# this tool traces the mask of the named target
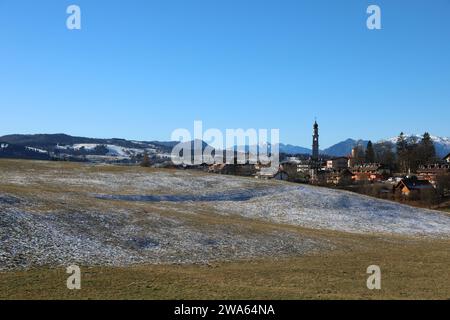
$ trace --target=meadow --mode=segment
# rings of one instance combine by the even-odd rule
[[[0,160],[0,299],[313,299],[450,299],[450,216],[446,213],[410,207],[347,192],[276,181],[265,181],[248,178],[210,174],[189,170],[168,170],[136,167],[78,163],[13,160]],[[82,290],[68,290],[66,286],[66,267],[72,264],[80,265],[82,273]],[[367,267],[374,264],[380,266],[382,274],[382,290],[370,290],[366,287]]]

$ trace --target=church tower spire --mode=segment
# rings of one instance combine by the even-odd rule
[[[313,134],[312,153],[312,158],[311,156],[312,161],[317,162],[318,162],[319,158],[319,140],[318,125],[316,120],[313,126]]]

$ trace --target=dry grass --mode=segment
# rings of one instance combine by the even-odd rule
[[[160,204],[112,201],[99,201],[86,196],[86,192],[98,192],[95,187],[73,185],[63,188],[49,184],[22,184],[1,179],[3,172],[20,172],[21,176],[44,174],[49,170],[65,176],[94,173],[156,172],[149,168],[84,164],[65,162],[55,162],[0,160],[0,191],[30,199],[35,207],[30,209],[40,211],[76,208],[119,208],[145,213],[150,212],[180,219],[199,228],[220,225],[236,226],[241,232],[260,233],[275,231],[285,231],[294,232],[306,237],[328,242],[337,248],[333,251],[325,251],[315,255],[297,256],[277,260],[269,257],[263,260],[216,263],[212,265],[142,265],[123,268],[91,267],[82,267],[82,290],[72,292],[65,287],[67,276],[64,268],[42,268],[0,273],[0,299],[450,299],[450,240],[427,240],[390,236],[359,235],[327,230],[316,230],[240,217],[215,214],[207,205],[190,210],[179,210],[183,204],[176,203]],[[373,264],[380,265],[382,272],[382,290],[371,291],[366,288],[367,267]],[[176,172],[166,169],[168,174]]]
[[[249,261],[216,264],[208,266],[190,265],[157,265],[135,266],[127,268],[112,268],[90,267],[82,268],[82,289],[73,291],[66,289],[65,282],[68,275],[63,268],[48,269],[43,268],[26,271],[0,273],[0,299],[7,299],[450,299],[450,283],[448,242],[419,242],[391,243],[374,239],[370,241],[362,237],[364,245],[372,244],[364,249],[338,251],[324,255],[316,255],[290,259]],[[382,273],[382,290],[367,290],[366,285],[366,268],[372,264],[380,265]]]

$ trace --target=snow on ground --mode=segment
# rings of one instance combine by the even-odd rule
[[[324,241],[301,236],[294,232],[269,231],[264,233],[250,232],[235,225],[210,225],[196,226],[181,219],[162,216],[155,212],[143,215],[132,210],[127,211],[117,209],[105,212],[79,210],[75,211],[44,213],[26,212],[15,208],[23,199],[0,194],[0,270],[16,269],[40,266],[78,264],[87,265],[125,266],[130,264],[147,263],[207,263],[211,261],[226,261],[240,259],[301,255],[319,250],[333,248],[330,244]]]
[[[132,174],[126,176],[108,173],[97,174],[92,182],[101,183],[110,188],[110,192],[101,192],[100,198],[120,194],[122,187],[129,190],[125,195],[135,195],[135,200],[160,201],[166,197],[169,201],[179,202],[184,199],[188,202],[195,202],[192,207],[199,206],[198,202],[204,201],[220,214],[236,214],[248,217],[312,228],[320,228],[360,233],[373,232],[416,236],[418,235],[450,237],[450,216],[444,213],[418,208],[360,195],[346,191],[286,183],[267,182],[255,179],[221,175],[201,175],[187,171],[170,172],[162,171],[150,175]],[[78,177],[78,184],[89,182]],[[59,183],[66,183],[71,181],[63,178]],[[240,200],[239,193],[243,194],[244,201]],[[227,196],[232,200],[238,201],[226,201]]]
[[[47,153],[49,152],[45,150],[32,147],[26,147],[27,150],[28,148],[28,150],[40,153]]]
[[[146,151],[151,154],[156,153],[156,149],[152,148],[145,148],[144,144],[142,149],[122,147],[117,145],[109,144],[101,144],[86,143],[82,144],[77,144],[64,146],[58,145],[56,147],[57,149],[66,150],[68,149],[79,150],[83,148],[87,151],[92,151],[96,148],[100,146],[105,146],[108,150],[107,156],[119,157],[124,158],[128,158],[132,155],[142,154],[145,150]]]
[[[150,173],[133,170],[127,171],[125,167],[122,172],[108,172],[109,165],[99,165],[91,166],[87,165],[83,170],[64,171],[58,168],[50,169],[41,172],[31,169],[24,170],[19,173],[16,171],[0,171],[0,181],[12,184],[26,184],[40,186],[44,184],[52,186],[61,186],[61,188],[82,187],[88,190],[92,188],[98,189],[102,193],[107,193],[116,194],[122,192],[138,194],[159,194],[164,193],[187,194],[198,194],[218,192],[229,190],[252,189],[256,187],[263,187],[267,185],[264,181],[253,179],[244,179],[237,177],[218,175],[199,174],[190,170],[168,171],[154,171]]]
[[[360,195],[346,191],[315,187],[306,186],[293,186],[277,192],[252,199],[246,202],[240,202],[238,206],[227,203],[216,203],[215,208],[218,212],[238,214],[248,217],[256,218],[281,223],[297,225],[312,228],[328,229],[359,233],[384,233],[417,236],[427,236],[450,237],[450,215],[441,212],[417,208],[392,202]]]
[[[105,144],[107,145],[103,145],[108,149],[108,153],[107,155],[111,156],[126,157],[130,156],[132,154],[139,154],[144,152],[144,149],[127,148],[115,145],[109,144]],[[102,145],[98,144],[74,144],[73,147],[74,150],[79,150],[83,148],[88,151],[92,151],[97,147]]]
[[[429,236],[450,237],[450,216],[444,213],[418,208],[360,195],[346,191],[286,183],[276,183],[247,178],[219,175],[200,175],[185,171],[169,173],[163,171],[145,175],[130,175],[126,177],[113,174],[100,174],[95,181],[103,181],[114,187],[114,192],[101,192],[100,199],[119,194],[123,186],[132,189],[124,195],[133,195],[134,198],[125,197],[121,200],[152,201],[194,202],[193,209],[201,202],[205,202],[220,214],[235,214],[280,223],[284,223],[313,228],[329,229],[359,233],[385,233],[416,236],[422,235]],[[226,201],[228,196],[233,201]]]
[[[134,195],[136,200],[161,201],[166,195],[167,201],[184,202],[193,210],[198,206],[206,205],[220,214],[235,214],[280,223],[284,223],[313,228],[321,228],[360,233],[370,232],[409,235],[450,236],[450,215],[435,211],[411,207],[397,203],[364,196],[346,191],[287,183],[224,175],[206,174],[188,170],[158,170],[142,172],[138,170],[107,171],[108,166],[88,166],[83,169],[64,172],[60,170],[47,170],[38,174],[32,170],[19,174],[7,171],[0,172],[0,180],[17,185],[29,184],[37,187],[45,184],[56,187],[75,189],[79,188],[85,193],[86,197],[107,199],[111,196],[124,195]],[[236,201],[227,201],[227,196]]]
[[[416,208],[338,190],[273,181],[222,175],[206,174],[188,170],[151,170],[135,167],[119,167],[100,165],[81,165],[46,162],[23,162],[0,171],[0,269],[19,268],[40,265],[58,265],[70,263],[97,265],[126,265],[136,263],[204,263],[210,261],[300,255],[319,250],[327,250],[335,246],[325,238],[307,236],[281,228],[278,224],[288,224],[315,229],[327,229],[366,234],[437,237],[450,238],[450,216],[439,212]],[[248,229],[249,220],[233,220],[236,215],[270,223],[270,229]],[[209,219],[200,219],[200,215],[210,215]],[[219,223],[215,214],[224,216]]]

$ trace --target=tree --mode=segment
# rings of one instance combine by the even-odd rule
[[[99,155],[106,155],[109,151],[109,150],[106,145],[103,144],[95,146],[94,150],[93,151],[94,154]]]
[[[439,195],[443,197],[449,195],[450,193],[450,173],[445,173],[447,174],[441,174],[436,177],[436,189]]]
[[[433,188],[429,189],[425,189],[420,192],[420,199],[422,203],[426,205],[431,207],[433,205],[437,204],[439,201],[439,195],[435,189]]]
[[[403,172],[407,172],[409,168],[408,157],[408,143],[405,136],[404,136],[403,132],[401,132],[397,139],[396,146],[397,152],[397,156],[399,167],[399,169]]]
[[[354,147],[353,146],[352,153],[353,161],[354,165],[359,165],[363,164],[365,159],[364,150],[362,145],[359,144]]]
[[[419,158],[420,160],[420,154],[419,145],[417,137],[413,136],[409,138],[407,149],[407,157],[408,171],[415,172],[419,166],[420,164]]]
[[[375,155],[372,143],[373,142],[369,141],[366,148],[365,155],[365,162],[368,163],[374,163],[375,161]]]
[[[142,158],[141,165],[143,167],[150,167],[150,161],[149,156],[147,152],[148,151],[145,151]]]
[[[408,144],[403,132],[401,132],[397,139],[396,145],[397,147],[397,153],[401,153],[406,151]]]
[[[419,148],[418,153],[420,164],[424,164],[435,161],[436,159],[436,153],[434,144],[428,132],[425,132],[423,135],[421,140],[419,144]]]
[[[385,141],[385,142],[374,143],[373,147],[375,155],[375,162],[388,166],[393,171],[396,167],[396,157],[394,152],[393,151],[393,145],[389,142]]]

